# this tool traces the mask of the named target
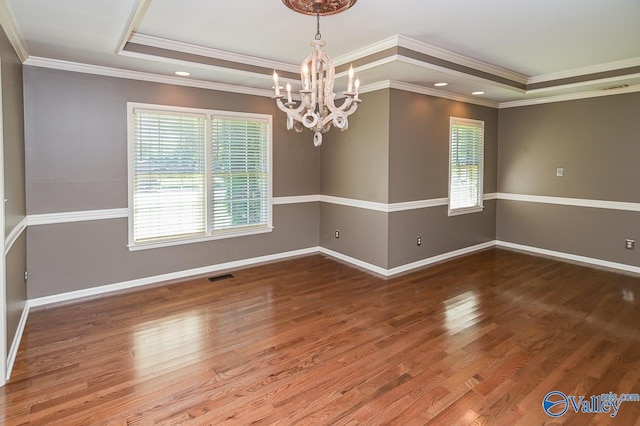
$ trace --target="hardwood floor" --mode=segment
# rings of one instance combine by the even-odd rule
[[[640,425],[640,402],[623,402],[616,416],[568,412],[555,420],[542,410],[542,399],[553,389],[569,395],[599,395],[605,393],[640,393],[640,278],[497,249],[492,249],[386,280],[319,255],[234,271],[234,278],[213,282],[202,279],[33,311],[29,318],[10,382],[0,390],[0,418],[7,424],[85,425],[210,424],[328,424],[469,425],[600,424]]]

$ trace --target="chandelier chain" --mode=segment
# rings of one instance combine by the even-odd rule
[[[319,8],[316,12],[317,22],[317,32],[315,36],[315,40],[321,40],[320,25],[320,15]]]

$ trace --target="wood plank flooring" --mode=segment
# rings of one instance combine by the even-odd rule
[[[10,382],[0,390],[0,419],[6,424],[87,425],[328,424],[467,425],[611,424],[640,425],[640,402],[623,402],[617,416],[568,412],[555,420],[542,410],[542,398],[553,389],[569,395],[598,395],[604,393],[640,393],[640,278],[498,249],[491,249],[387,280],[319,255],[315,255],[234,271],[234,278],[215,282],[201,279],[37,310],[31,312]]]

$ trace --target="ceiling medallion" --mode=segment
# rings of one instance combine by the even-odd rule
[[[299,13],[310,15],[315,15],[319,14],[321,16],[336,14],[345,11],[354,5],[357,0],[282,0],[287,7]]]

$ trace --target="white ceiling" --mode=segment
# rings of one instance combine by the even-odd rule
[[[497,0],[480,1],[476,0],[359,0],[352,8],[341,14],[321,18],[321,28],[327,51],[337,64],[354,61],[387,47],[407,47],[414,51],[522,83],[554,81],[549,88],[534,90],[519,89],[472,73],[456,71],[423,59],[410,59],[403,55],[392,55],[379,62],[357,67],[365,90],[385,85],[453,97],[473,98],[478,102],[512,104],[575,94],[596,93],[605,87],[626,84],[624,91],[640,90],[640,0],[543,0],[531,1]],[[121,50],[126,40],[266,68],[294,71],[309,52],[309,43],[315,35],[315,17],[293,13],[278,0],[24,0],[1,0],[16,25],[15,37],[24,47],[26,64],[65,68],[67,62],[136,71],[171,77],[176,70],[190,71],[192,75],[182,83],[198,85],[220,83],[267,91],[271,87],[270,74],[265,72],[240,72],[234,67],[205,65],[189,59],[170,59],[161,54],[150,56]],[[433,83],[445,80],[450,85],[436,93]],[[591,74],[626,69],[614,75]],[[472,97],[470,92],[484,90],[484,96]],[[560,78],[581,77],[569,83]]]

